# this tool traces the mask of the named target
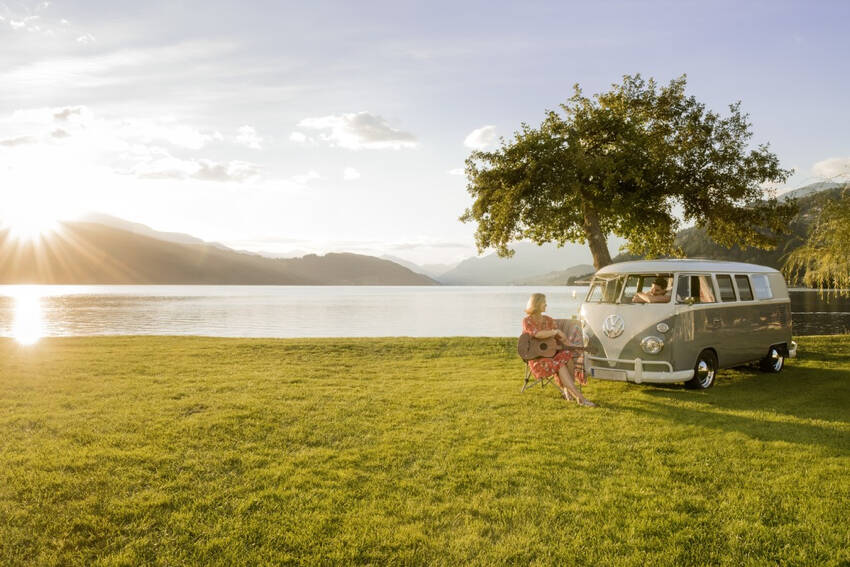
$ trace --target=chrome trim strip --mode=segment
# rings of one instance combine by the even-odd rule
[[[673,368],[670,362],[664,361],[648,361],[640,359],[618,359],[601,357],[586,355],[584,359],[605,362],[612,362],[644,366],[651,365],[658,365],[665,366],[668,372],[673,372]]]

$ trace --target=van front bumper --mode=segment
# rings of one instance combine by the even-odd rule
[[[672,383],[688,381],[694,376],[694,369],[673,371],[671,363],[664,361],[643,361],[639,359],[613,359],[591,356],[586,356],[585,370],[587,375],[598,379],[616,381],[640,383]],[[625,369],[611,367],[614,362],[617,366],[621,365],[632,366]]]

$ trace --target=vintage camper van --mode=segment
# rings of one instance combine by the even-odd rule
[[[587,375],[599,379],[654,383],[684,382],[688,388],[704,389],[713,386],[718,370],[757,361],[766,372],[780,372],[786,359],[796,355],[796,343],[792,341],[790,301],[785,281],[776,269],[752,264],[690,259],[622,262],[604,267],[594,275],[580,311],[586,349],[585,363]]]

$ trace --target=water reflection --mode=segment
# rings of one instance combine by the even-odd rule
[[[521,287],[437,286],[433,287],[323,286],[0,286],[0,337],[11,337],[23,344],[33,344],[43,337],[105,335],[190,335],[264,337],[392,336],[513,336],[517,334],[527,299],[531,292],[546,292],[551,316],[567,318],[576,313],[586,292],[584,287]],[[847,333],[850,329],[850,298],[823,298],[814,292],[795,291],[790,292],[794,335]],[[761,321],[760,325],[775,325],[777,321]]]
[[[12,337],[22,345],[30,345],[39,341],[44,335],[44,325],[40,293],[37,286],[19,286],[11,294],[14,299],[14,309],[12,331]]]

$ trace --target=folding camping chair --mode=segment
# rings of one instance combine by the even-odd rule
[[[518,354],[526,364],[524,382],[521,389],[521,393],[533,385],[534,381],[540,382],[541,389],[554,380],[554,375],[546,378],[535,378],[531,372],[530,361],[538,357],[526,358],[528,354],[523,344],[528,342],[528,335],[522,334],[518,341]],[[564,332],[568,340],[568,347],[573,346],[580,348],[583,347],[583,333],[579,321],[575,319],[554,319],[559,329]],[[583,356],[578,356],[575,361],[575,365],[583,364]]]

